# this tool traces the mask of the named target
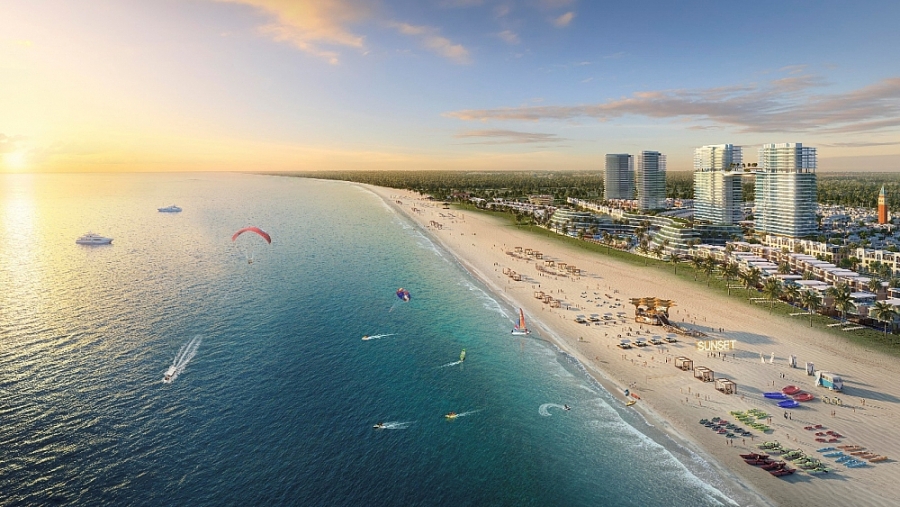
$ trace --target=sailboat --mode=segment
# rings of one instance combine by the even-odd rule
[[[523,310],[520,307],[520,312],[519,321],[517,325],[516,325],[511,332],[512,335],[526,335],[531,332],[527,329]]]
[[[465,360],[466,353],[466,349],[462,349],[459,360],[461,362]]]

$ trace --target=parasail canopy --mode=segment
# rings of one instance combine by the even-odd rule
[[[396,292],[397,297],[404,301],[409,301],[410,299],[410,295],[409,291],[403,288],[399,288]]]
[[[234,241],[241,235],[246,232],[252,232],[257,234],[263,238],[267,241],[267,243],[271,244],[271,239],[270,235],[261,229],[254,226],[241,229],[234,233],[232,237],[232,241]]]

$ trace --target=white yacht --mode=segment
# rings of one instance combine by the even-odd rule
[[[173,213],[182,211],[182,208],[178,207],[178,206],[173,204],[173,205],[167,207],[159,208],[158,209],[159,212],[168,212]]]
[[[112,243],[113,238],[104,237],[100,235],[90,232],[80,237],[76,240],[76,244],[85,245],[107,245]]]
[[[165,373],[164,375],[163,382],[166,383],[171,383],[174,379],[174,377],[176,373],[176,367],[175,365],[171,365]]]

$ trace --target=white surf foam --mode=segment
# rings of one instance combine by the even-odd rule
[[[361,339],[365,341],[384,338],[387,337],[394,336],[396,335],[392,333],[390,334],[381,334],[366,336]]]
[[[181,347],[172,364],[174,368],[174,372],[169,380],[170,383],[174,381],[186,368],[188,364],[195,356],[202,341],[202,336],[198,335]]]
[[[548,417],[552,415],[549,411],[549,408],[557,408],[565,411],[565,406],[557,404],[551,403],[544,403],[539,408],[539,413],[541,416]]]

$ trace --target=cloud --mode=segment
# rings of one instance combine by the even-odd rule
[[[553,20],[553,25],[559,28],[568,26],[576,14],[572,11],[566,13],[561,15]]]
[[[23,147],[25,139],[25,136],[17,135],[10,136],[0,133],[0,153],[8,153],[16,151]]]
[[[684,89],[637,92],[627,97],[600,103],[573,105],[524,106],[447,112],[445,116],[465,120],[513,120],[517,121],[562,120],[589,118],[605,121],[626,116],[637,116],[668,119],[687,119],[723,126],[737,127],[739,132],[807,132],[840,133],[865,132],[900,126],[900,77],[888,78],[858,89],[828,95],[812,93],[812,89],[825,83],[815,76],[796,76],[766,82],[705,89]]]
[[[462,8],[482,5],[484,3],[483,0],[441,0],[438,5],[445,8]]]
[[[872,147],[879,146],[885,146],[900,145],[900,140],[895,142],[843,142],[823,144],[821,145],[825,147],[844,148]]]
[[[567,141],[567,139],[559,137],[555,134],[523,132],[497,129],[499,130],[476,130],[463,132],[454,136],[457,138],[487,138],[487,140],[478,142],[466,143],[469,144],[484,144],[488,145],[509,144],[557,143]]]
[[[259,27],[261,33],[275,40],[288,43],[299,49],[312,55],[326,60],[332,64],[338,64],[340,55],[336,48],[351,48],[363,51],[365,47],[364,37],[351,32],[346,26],[363,21],[372,14],[370,3],[363,0],[309,0],[305,1],[283,0],[216,0],[222,2],[237,3],[251,6],[273,18],[272,22]]]
[[[494,14],[496,18],[501,18],[506,16],[512,12],[512,6],[505,4],[495,6],[494,10]]]
[[[411,25],[406,23],[394,22],[389,25],[394,28],[401,34],[406,35],[419,37],[423,45],[433,52],[460,64],[466,64],[470,63],[469,53],[467,49],[460,44],[455,44],[448,39],[440,35],[438,30],[432,27]]]
[[[505,30],[498,33],[497,36],[507,43],[513,45],[519,44],[521,42],[519,36],[514,32],[510,30]]]
[[[552,9],[564,7],[574,4],[574,0],[540,0],[539,2],[541,7],[545,9]]]

